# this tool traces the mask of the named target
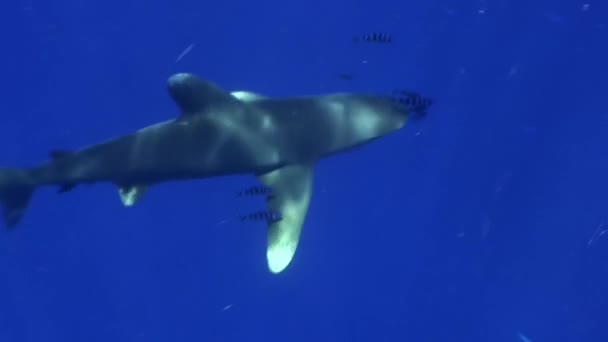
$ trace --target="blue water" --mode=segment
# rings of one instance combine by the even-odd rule
[[[608,158],[608,80],[608,5],[603,1],[305,1],[116,1],[19,0],[0,4],[0,166],[29,166],[46,160],[50,149],[74,149],[174,117],[178,111],[166,92],[166,80],[173,72],[188,71],[213,81],[228,90],[245,89],[275,97],[348,91],[389,92],[395,88],[410,88],[436,100],[427,117],[358,150],[317,163],[313,198],[295,259],[284,273],[274,276],[266,270],[264,225],[239,223],[233,218],[264,205],[260,199],[236,199],[234,193],[257,182],[250,176],[168,184],[153,188],[137,206],[124,209],[111,185],[83,186],[60,196],[50,187],[37,192],[21,225],[14,231],[0,233],[0,342],[37,341],[509,341],[608,341],[608,231]],[[393,36],[393,44],[353,44],[354,35],[383,31]],[[339,73],[353,73],[352,81],[339,79]],[[192,49],[177,62],[179,55],[192,44]]]

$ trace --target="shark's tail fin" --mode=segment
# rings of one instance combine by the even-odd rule
[[[32,182],[28,170],[22,169],[0,168],[0,203],[3,208],[5,225],[10,229],[15,227],[21,219],[28,205],[36,185]]]

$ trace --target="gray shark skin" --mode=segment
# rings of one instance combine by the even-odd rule
[[[168,92],[180,110],[178,117],[146,127],[132,133],[74,151],[53,151],[49,161],[30,168],[0,168],[0,198],[7,227],[14,228],[20,221],[36,188],[49,185],[59,186],[59,192],[66,192],[79,185],[106,182],[114,184],[118,189],[121,200],[127,206],[134,205],[149,187],[165,182],[243,174],[253,174],[266,186],[272,189],[274,196],[267,199],[268,208],[283,214],[280,221],[268,223],[267,263],[271,273],[279,273],[287,267],[295,254],[312,193],[314,164],[317,160],[369,142],[401,128],[407,122],[408,112],[389,99],[373,95],[341,93],[318,96],[274,99],[242,91],[229,93],[210,82],[188,73],[177,73],[168,78]]]

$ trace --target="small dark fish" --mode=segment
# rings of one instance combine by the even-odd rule
[[[371,34],[367,34],[360,36],[358,36],[354,37],[354,42],[360,42],[360,41],[372,43],[391,43],[393,39],[391,35],[383,33],[369,33]]]
[[[266,221],[268,224],[280,221],[282,217],[281,213],[273,211],[263,210],[261,211],[256,211],[256,212],[241,216],[240,219],[242,221]]]
[[[349,73],[340,73],[337,75],[340,79],[345,80],[351,80],[353,79],[353,75]]]
[[[433,100],[426,97],[424,97],[417,93],[411,91],[405,90],[395,90],[394,93],[395,97],[395,101],[404,106],[406,110],[416,113],[422,116],[426,115],[429,107],[433,104]]]
[[[260,185],[256,185],[248,188],[244,190],[238,192],[237,195],[238,197],[249,196],[255,196],[262,195],[271,196],[272,189],[268,187]]]

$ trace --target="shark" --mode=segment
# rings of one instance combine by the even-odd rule
[[[281,219],[267,222],[267,236],[266,257],[268,270],[275,274],[282,272],[291,262],[296,252],[313,191],[314,166],[319,160],[366,144],[403,127],[412,112],[388,97],[364,93],[334,93],[322,95],[274,98],[247,91],[226,91],[214,83],[191,73],[181,72],[170,75],[167,82],[167,90],[178,109],[177,115],[171,119],[150,125],[133,132],[74,150],[52,150],[47,161],[31,167],[0,167],[0,202],[6,227],[11,231],[21,222],[35,190],[45,186],[55,186],[61,194],[85,184],[108,183],[115,187],[124,206],[134,206],[151,187],[169,182],[235,175],[254,175],[260,183],[272,190],[273,195],[266,198],[268,208],[281,214]]]

